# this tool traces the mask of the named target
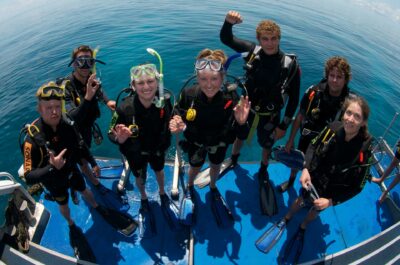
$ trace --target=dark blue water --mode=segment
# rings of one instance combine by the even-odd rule
[[[400,32],[400,3],[394,0],[379,1],[354,0],[320,1],[316,0],[298,1],[243,1],[232,3],[225,1],[192,1],[188,0],[166,1],[99,1],[59,1],[41,0],[31,1],[1,0],[0,5],[0,125],[1,131],[0,148],[0,171],[8,171],[15,175],[22,160],[17,141],[21,126],[37,117],[34,93],[40,85],[57,77],[66,75],[72,70],[67,67],[71,50],[82,43],[101,47],[98,57],[108,64],[99,68],[105,89],[110,97],[115,98],[120,90],[128,84],[130,67],[147,61],[158,62],[144,50],[149,46],[157,50],[163,58],[165,67],[165,86],[177,93],[185,80],[193,73],[193,60],[202,48],[223,48],[229,54],[234,53],[219,42],[219,30],[227,11],[231,9],[239,10],[244,17],[244,23],[234,27],[234,33],[243,38],[255,40],[255,28],[260,19],[270,18],[277,21],[282,27],[281,49],[298,54],[302,70],[302,93],[310,85],[319,81],[323,72],[323,64],[328,57],[338,55],[347,57],[352,67],[353,79],[350,84],[352,89],[366,97],[371,105],[370,131],[377,136],[382,135],[395,112],[399,110],[400,94],[399,90]],[[106,139],[102,145],[93,147],[94,154],[104,156],[118,156],[118,149]],[[260,151],[257,145],[246,146],[241,159],[246,160],[258,160]],[[110,112],[103,105],[99,123],[105,133],[110,119]],[[394,143],[398,136],[400,121],[396,121],[393,132],[388,135],[389,142]],[[243,75],[240,61],[235,61],[230,71],[236,75]]]

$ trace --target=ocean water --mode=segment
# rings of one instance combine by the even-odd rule
[[[219,31],[228,10],[239,10],[244,18],[244,23],[234,27],[234,33],[240,37],[255,41],[255,27],[261,19],[272,19],[281,25],[282,33],[281,47],[284,51],[297,54],[300,62],[302,71],[301,92],[321,79],[325,60],[334,55],[345,56],[351,64],[353,77],[350,86],[352,90],[364,96],[371,105],[370,130],[375,136],[381,136],[395,113],[399,111],[400,94],[399,90],[400,80],[399,66],[400,56],[400,3],[395,0],[378,1],[368,0],[345,0],[327,1],[313,0],[295,1],[291,0],[277,1],[197,1],[187,0],[165,1],[93,1],[61,0],[57,1],[43,0],[0,0],[0,132],[0,171],[7,171],[15,175],[22,162],[22,157],[18,143],[18,134],[23,125],[32,121],[38,116],[34,94],[38,87],[46,82],[70,73],[71,69],[67,67],[72,49],[81,44],[100,47],[99,58],[108,64],[98,67],[105,90],[111,98],[115,98],[120,90],[129,84],[129,67],[149,61],[157,63],[156,58],[148,54],[145,49],[150,46],[159,52],[164,62],[165,86],[177,94],[186,79],[193,74],[193,64],[195,56],[203,48],[223,48],[229,55],[234,53],[219,41]],[[105,139],[101,146],[93,146],[93,154],[101,156],[119,156],[118,148]],[[240,160],[259,161],[260,149],[254,141],[252,146],[245,146]],[[111,117],[109,110],[102,105],[102,116],[99,121],[104,136]],[[400,123],[398,119],[386,137],[391,145],[399,136]],[[242,63],[236,59],[229,73],[243,76]],[[286,137],[278,143],[285,144]]]

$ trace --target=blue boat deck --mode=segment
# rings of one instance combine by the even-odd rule
[[[93,250],[99,264],[187,264],[191,254],[193,255],[193,262],[199,264],[258,264],[262,262],[268,264],[276,264],[283,253],[286,240],[293,236],[307,210],[303,209],[288,225],[281,239],[268,254],[260,253],[253,244],[269,226],[281,218],[287,212],[288,207],[298,195],[300,184],[296,180],[294,188],[282,194],[276,190],[279,213],[271,218],[260,213],[257,174],[259,163],[240,163],[240,165],[231,170],[218,181],[218,187],[231,209],[235,220],[233,227],[223,229],[218,227],[213,216],[210,205],[209,188],[196,189],[196,223],[192,229],[185,227],[175,231],[170,230],[161,212],[156,181],[153,172],[149,171],[148,175],[147,188],[152,210],[155,214],[157,223],[157,235],[151,238],[141,239],[136,232],[132,237],[125,237],[114,230],[94,211],[81,199],[80,204],[76,206],[70,203],[72,215],[78,226],[82,228]],[[363,192],[344,204],[328,208],[308,227],[305,237],[305,243],[300,262],[310,261],[337,252],[361,242],[379,233],[397,222],[386,204],[378,205],[377,200],[381,193],[379,185],[367,183]],[[46,230],[40,243],[44,246],[70,256],[74,253],[69,245],[68,228],[55,203],[44,201],[45,205],[52,214]],[[119,160],[105,161],[99,160],[100,166],[116,166],[103,168],[102,173],[104,177],[101,181],[107,187],[115,189],[122,166]],[[280,163],[272,163],[268,169],[273,187],[286,180],[290,170]],[[130,206],[128,213],[136,218],[140,204],[139,192],[128,183],[127,194]],[[166,168],[166,191],[170,190],[172,184],[173,164],[169,162]],[[398,185],[391,193],[392,198],[398,203],[400,189]],[[193,253],[188,253],[191,232],[194,240]],[[179,184],[180,198],[182,198],[182,186]],[[376,169],[371,169],[372,174],[377,175]],[[95,194],[97,199],[101,202],[101,198]]]

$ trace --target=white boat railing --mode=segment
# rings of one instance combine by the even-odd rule
[[[7,172],[0,172],[0,194],[1,196],[10,194],[14,193],[15,189],[21,191],[25,198],[29,200],[32,204],[36,204],[34,199],[29,193],[21,184],[17,182],[11,174]]]

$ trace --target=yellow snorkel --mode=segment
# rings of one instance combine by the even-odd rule
[[[97,53],[99,52],[100,46],[97,46],[93,51],[93,59],[96,59]],[[95,62],[92,68],[92,73],[95,74],[96,74],[96,64]]]
[[[163,63],[161,57],[158,53],[158,52],[151,48],[146,48],[147,52],[154,56],[155,56],[158,58],[160,66],[159,77],[159,96],[158,100],[155,101],[155,106],[158,108],[163,108],[165,104],[164,92],[163,75]]]

